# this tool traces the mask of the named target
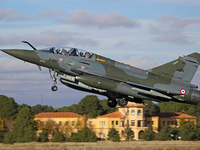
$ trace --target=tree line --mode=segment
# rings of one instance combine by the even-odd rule
[[[152,126],[150,125],[148,125],[148,129],[147,129],[142,133],[141,138],[148,141],[157,140],[161,141],[172,140],[172,139],[175,140],[192,141],[195,141],[200,140],[200,126],[198,124],[196,125],[192,122],[186,122],[183,118],[182,122],[179,127],[169,127],[166,123],[164,126],[161,131],[157,132],[159,133],[154,132]]]
[[[100,101],[97,97],[93,95],[89,95],[83,98],[78,104],[74,104],[70,106],[66,106],[56,109],[51,106],[44,105],[40,105],[30,106],[26,104],[20,104],[22,105],[17,104],[13,98],[8,97],[4,95],[0,95],[0,142],[7,143],[12,143],[16,142],[19,143],[35,141],[42,142],[49,141],[48,137],[51,132],[52,137],[52,142],[64,141],[67,137],[68,141],[75,141],[83,139],[89,141],[93,141],[97,139],[96,135],[92,131],[92,130],[85,126],[84,128],[78,128],[77,124],[78,133],[74,134],[70,138],[63,133],[59,131],[59,127],[50,121],[46,124],[39,136],[36,135],[36,131],[42,126],[38,127],[38,122],[34,121],[34,115],[43,112],[73,112],[82,115],[87,115],[87,117],[97,117],[97,116],[109,113],[116,111],[116,108],[109,108],[105,99]],[[85,137],[86,138],[79,138],[85,136],[89,136],[89,140]]]
[[[38,126],[38,123],[33,120],[35,114],[42,112],[72,112],[89,117],[95,117],[116,111],[116,108],[111,108],[107,106],[107,100],[99,100],[97,96],[93,95],[88,95],[82,99],[80,101],[78,104],[74,104],[70,106],[66,106],[56,109],[51,106],[44,105],[40,105],[30,106],[26,104],[17,104],[14,99],[0,94],[0,142],[9,143],[19,142],[17,143],[36,141],[41,142],[45,142],[49,141],[48,135],[49,135],[51,131],[52,138],[52,142],[65,141],[84,141],[94,141],[98,140],[92,129],[83,123],[77,122],[77,126],[78,132],[72,135],[66,135],[67,131],[71,129],[67,126],[65,130],[59,130],[59,127],[54,124],[50,121],[45,125]],[[173,128],[165,127],[158,133],[153,132],[152,128],[148,127],[142,135],[142,138],[146,140],[168,140],[172,138],[176,139],[181,136],[181,140],[199,140],[200,134],[199,124],[195,125],[191,122],[183,122],[180,128]],[[174,102],[170,102],[154,103],[150,101],[145,101],[145,112],[152,115],[161,112],[180,112],[199,117],[200,113],[200,109],[199,105],[182,104]],[[111,128],[108,134],[108,140],[119,142],[120,140],[119,133],[114,129],[116,128]],[[124,130],[124,136],[126,140],[132,140],[134,137],[134,133],[128,125]],[[40,128],[42,128],[42,132],[37,137],[36,132]]]

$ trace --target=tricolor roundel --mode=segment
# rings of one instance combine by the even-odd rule
[[[63,57],[60,57],[59,59],[60,63],[63,59]]]
[[[181,94],[184,95],[186,94],[186,91],[183,87],[180,91]]]

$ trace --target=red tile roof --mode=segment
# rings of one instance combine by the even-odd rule
[[[103,117],[116,118],[114,117],[118,118],[121,118],[125,116],[120,112],[118,111],[111,113],[100,116],[96,117],[99,118]]]
[[[35,118],[70,118],[83,117],[81,115],[70,112],[45,112],[37,114],[36,113]]]
[[[178,112],[174,112],[176,113],[160,113],[156,115],[152,115],[146,114],[145,117],[150,117],[157,116],[163,118],[191,118],[195,119],[198,117],[193,116]]]

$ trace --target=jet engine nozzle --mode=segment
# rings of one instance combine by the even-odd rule
[[[200,91],[194,89],[191,95],[191,101],[196,104],[198,104],[200,101]]]

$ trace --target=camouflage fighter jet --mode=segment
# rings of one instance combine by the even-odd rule
[[[200,91],[196,90],[199,87],[190,83],[200,64],[200,53],[194,53],[181,57],[175,60],[152,69],[146,70],[140,69],[99,55],[76,48],[64,47],[54,47],[38,50],[29,43],[30,42],[22,41],[28,44],[35,50],[11,49],[3,49],[2,51],[10,55],[20,59],[37,65],[41,71],[41,66],[48,68],[51,77],[54,83],[51,89],[54,91],[58,90],[56,79],[56,75],[60,78],[60,82],[69,87],[79,90],[102,95],[109,97],[107,103],[109,107],[115,107],[117,104],[122,107],[126,106],[129,101],[140,103],[144,100],[165,101],[173,101],[192,104],[197,104],[200,100]]]

